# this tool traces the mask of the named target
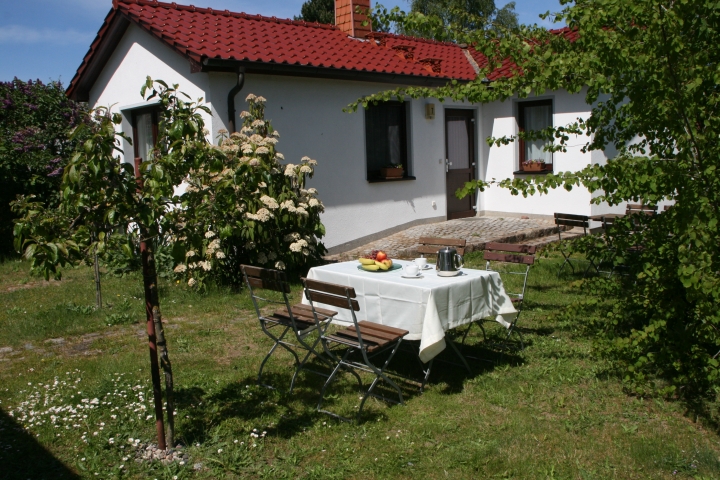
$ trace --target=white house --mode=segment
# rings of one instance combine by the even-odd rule
[[[355,6],[369,7],[369,0],[336,0],[336,27],[144,0],[113,0],[112,8],[71,83],[67,95],[95,106],[110,105],[123,114],[123,131],[133,132],[134,146],[124,145],[124,150],[142,159],[154,139],[154,106],[144,103],[139,93],[147,75],[176,84],[193,98],[204,98],[213,115],[205,119],[214,140],[221,129],[234,131],[247,94],[252,93],[268,98],[266,116],[281,134],[279,149],[291,163],[306,155],[319,161],[312,183],[327,208],[322,219],[328,232],[323,242],[333,253],[414,225],[482,214],[550,216],[557,212],[589,215],[608,211],[608,207],[590,206],[591,193],[583,189],[552,191],[547,195],[524,198],[495,187],[463,201],[454,197],[455,190],[470,178],[499,179],[525,174],[523,160],[544,159],[547,171],[577,170],[591,162],[605,162],[604,154],[581,154],[582,137],[565,153],[546,153],[533,144],[487,147],[485,137],[515,134],[521,127],[534,128],[565,124],[590,114],[583,96],[559,91],[529,100],[512,100],[482,105],[424,100],[387,103],[349,114],[342,109],[361,96],[403,85],[441,86],[453,78],[464,82],[475,78],[484,59],[473,48],[416,38],[369,32]],[[404,176],[399,179],[381,179],[380,168],[391,163],[404,165]],[[489,79],[506,74],[500,69]]]

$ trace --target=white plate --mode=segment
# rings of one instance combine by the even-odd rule
[[[449,272],[439,271],[438,269],[437,274],[438,276],[445,277],[452,277],[457,276],[462,274],[462,272],[461,271]]]
[[[426,264],[421,270],[429,270],[435,268],[433,265]]]
[[[423,278],[423,275],[420,273],[416,274],[418,275],[401,275],[402,278],[414,279],[415,278]]]

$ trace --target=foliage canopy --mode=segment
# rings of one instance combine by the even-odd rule
[[[8,82],[0,82],[0,256],[12,252],[12,232],[14,216],[9,205],[19,195],[35,195],[37,200],[57,207],[58,201],[56,193],[62,177],[63,168],[74,150],[79,138],[71,139],[70,132],[85,119],[86,113],[83,106],[67,98],[61,82],[44,83],[39,80],[25,82],[16,78]]]
[[[334,0],[306,0],[301,7],[301,15],[293,17],[296,20],[302,20],[308,22],[315,22],[323,24],[335,24],[335,5]]]
[[[590,257],[624,266],[627,273],[602,292],[615,295],[617,300],[597,326],[602,336],[601,350],[617,361],[630,388],[643,394],[651,387],[668,394],[710,394],[719,386],[720,316],[720,244],[717,225],[720,218],[720,120],[718,84],[720,80],[720,12],[716,4],[695,0],[680,2],[650,0],[563,0],[564,10],[554,17],[579,35],[573,43],[564,33],[524,26],[515,31],[474,30],[452,26],[452,37],[483,52],[490,60],[475,81],[463,84],[455,82],[440,88],[406,87],[362,98],[349,108],[399,97],[431,97],[485,103],[545,95],[560,90],[583,95],[592,109],[589,117],[538,132],[527,132],[508,137],[488,139],[489,144],[506,144],[521,138],[544,138],[550,140],[549,150],[564,151],[570,143],[584,142],[583,151],[617,149],[617,156],[604,163],[590,165],[577,172],[563,172],[534,178],[490,179],[469,183],[458,195],[468,195],[496,184],[521,195],[544,194],[551,188],[585,188],[598,194],[592,202],[614,205],[627,201],[655,204],[664,199],[676,202],[670,210],[651,217],[628,218],[616,224],[606,237],[586,240],[581,246]],[[515,75],[489,83],[483,79],[506,58],[516,63]],[[410,16],[392,18],[441,35],[441,22]]]

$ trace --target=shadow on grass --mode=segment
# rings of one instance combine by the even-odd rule
[[[0,409],[0,462],[2,469],[1,478],[9,480],[24,480],[30,478],[77,479],[81,478],[40,444],[10,416]]]

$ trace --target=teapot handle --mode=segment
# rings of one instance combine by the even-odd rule
[[[457,264],[459,261],[459,265],[456,265],[456,268],[460,269],[461,268],[464,266],[464,260],[462,256],[458,254],[455,255],[455,260]]]

